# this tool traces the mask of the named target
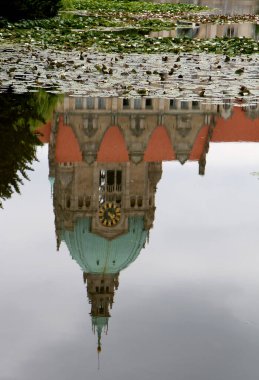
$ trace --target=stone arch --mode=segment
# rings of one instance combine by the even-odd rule
[[[175,159],[175,152],[174,152],[170,138],[166,129],[164,126],[158,126],[152,133],[150,138],[144,155],[144,160],[148,162],[152,162],[169,161]]]

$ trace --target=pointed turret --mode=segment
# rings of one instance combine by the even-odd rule
[[[97,349],[98,355],[98,359],[101,351],[101,338],[102,332],[108,333],[108,322],[110,315],[110,310],[113,304],[115,290],[118,290],[119,280],[118,282],[119,273],[111,274],[93,274],[84,272],[83,275],[84,283],[87,283],[87,293],[91,307],[92,327],[95,334],[97,331],[98,342]]]
[[[91,305],[91,313],[90,313],[93,318],[101,317],[108,318],[110,317],[110,310],[113,306],[115,290],[118,290],[119,280],[118,282],[119,273],[111,274],[98,274],[84,273],[83,277],[85,284],[87,281],[87,293],[89,301]]]
[[[93,317],[92,315],[92,326],[94,334],[97,333],[97,348],[98,356],[102,349],[101,346],[101,338],[103,331],[106,335],[108,331],[108,323],[109,317],[103,317],[97,316],[99,317]]]
[[[51,198],[53,198],[54,186],[55,181],[55,177],[49,176],[49,180],[51,188]]]

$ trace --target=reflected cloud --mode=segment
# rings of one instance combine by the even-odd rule
[[[210,282],[199,284],[176,284],[168,289],[168,294],[154,291],[151,296],[148,290],[140,297],[137,288],[132,285],[132,291],[135,295],[134,300],[134,309],[129,305],[124,304],[124,314],[117,315],[116,328],[119,335],[125,343],[122,350],[115,337],[111,334],[108,348],[101,359],[101,367],[97,375],[97,365],[96,360],[90,350],[86,340],[81,338],[86,334],[79,328],[73,340],[59,342],[34,353],[21,370],[19,379],[32,379],[36,376],[39,380],[62,378],[66,380],[72,377],[83,379],[86,375],[110,380],[122,377],[128,380],[135,376],[144,379],[154,379],[163,372],[163,379],[171,379],[216,380],[220,379],[241,380],[247,378],[255,380],[258,372],[258,332],[251,328],[249,324],[237,318],[227,307],[228,301],[238,290],[225,283],[221,287]],[[145,316],[153,316],[140,321],[139,314],[135,311],[145,308]],[[162,309],[158,308],[156,302],[149,302],[150,297],[159,298]],[[94,362],[96,365],[89,366],[89,362]],[[132,330],[134,330],[134,339],[132,339]],[[125,322],[125,315],[129,316]]]

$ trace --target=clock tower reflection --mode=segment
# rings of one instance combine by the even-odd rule
[[[91,308],[92,326],[98,337],[98,353],[101,349],[101,333],[108,330],[108,323],[115,293],[118,288],[120,272],[135,261],[148,240],[149,232],[153,225],[155,213],[155,198],[157,186],[162,174],[162,161],[176,160],[182,164],[188,161],[197,161],[200,175],[205,175],[206,157],[211,142],[232,141],[259,141],[259,130],[258,119],[247,116],[259,114],[258,107],[246,110],[234,109],[227,104],[221,106],[202,104],[196,101],[181,101],[173,99],[150,99],[145,97],[136,99],[110,98],[65,97],[63,102],[56,110],[53,121],[45,128],[44,137],[49,143],[49,156],[50,180],[53,190],[53,200],[57,245],[58,249],[61,241],[65,242],[72,257],[81,268]]]

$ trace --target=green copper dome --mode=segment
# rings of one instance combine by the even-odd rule
[[[63,231],[61,239],[65,241],[68,248],[73,259],[79,264],[83,271],[93,273],[117,273],[125,268],[137,258],[146,241],[147,235],[147,231],[144,230],[144,222],[142,217],[131,217],[129,220],[129,228],[127,233],[112,240],[108,240],[90,232],[91,219],[87,218],[79,219],[76,224],[74,231]]]

